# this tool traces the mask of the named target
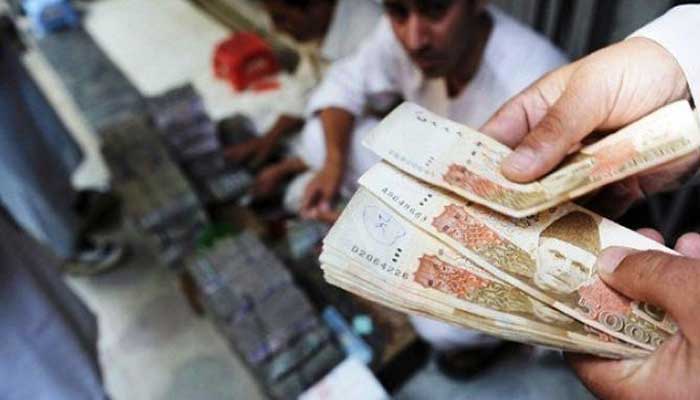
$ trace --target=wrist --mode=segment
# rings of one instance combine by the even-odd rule
[[[282,130],[275,127],[273,127],[263,136],[261,138],[262,141],[277,141],[283,134]]]
[[[328,154],[325,159],[323,166],[324,170],[330,169],[335,170],[342,170],[345,164],[345,157],[341,155],[337,154]]]

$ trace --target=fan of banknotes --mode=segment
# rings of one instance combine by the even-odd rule
[[[327,282],[353,293],[403,312],[427,317],[515,341],[614,358],[645,357],[678,330],[667,313],[652,305],[631,301],[605,285],[596,272],[596,258],[605,247],[618,246],[673,252],[665,247],[569,201],[615,181],[688,155],[700,147],[700,131],[695,113],[685,101],[669,105],[594,144],[578,150],[554,172],[535,183],[523,185],[510,182],[500,174],[500,163],[512,150],[481,133],[438,116],[414,104],[405,103],[388,116],[365,140],[365,145],[384,159],[360,178],[357,191],[325,239],[320,259]]]

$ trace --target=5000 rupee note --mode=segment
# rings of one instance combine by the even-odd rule
[[[571,203],[566,204],[525,219],[509,218],[478,205],[463,200],[421,182],[382,162],[374,167],[360,179],[360,184],[405,218],[426,232],[444,242],[496,277],[522,290],[529,295],[586,324],[617,338],[651,351],[659,346],[670,334],[649,320],[666,318],[659,315],[646,315],[645,307],[635,307],[631,301],[611,289],[601,281],[595,268],[597,256],[606,247],[617,246],[664,251],[670,250],[646,238]]]
[[[328,283],[385,306],[404,313],[426,317],[448,323],[463,328],[468,328],[508,340],[527,344],[544,346],[567,351],[594,354],[603,357],[619,358],[618,354],[605,352],[595,345],[585,342],[579,342],[563,341],[525,326],[519,326],[477,316],[458,309],[445,306],[434,302],[427,305],[419,297],[409,293],[405,293],[398,296],[390,294],[383,285],[360,279],[348,274],[337,272],[338,267],[327,264],[322,264],[325,279]],[[635,357],[647,355],[639,350],[629,349],[632,353],[621,355],[625,357]],[[354,265],[347,267],[352,269]]]
[[[380,200],[361,188],[355,195],[324,241],[324,251],[321,257],[321,263],[340,266],[352,263],[356,268],[342,271],[362,279],[382,282],[387,291],[395,293],[400,297],[409,292],[419,297],[425,302],[437,302],[492,320],[523,327],[540,333],[541,340],[549,340],[550,346],[553,342],[587,345],[589,349],[594,348],[597,354],[620,357],[638,356],[644,353],[622,344],[569,317],[508,284],[501,282],[466,258],[404,219]]]

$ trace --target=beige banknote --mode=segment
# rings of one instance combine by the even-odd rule
[[[445,306],[438,303],[427,304],[423,302],[414,302],[420,298],[410,293],[394,293],[382,284],[360,279],[355,276],[337,272],[338,267],[326,264],[322,264],[325,279],[331,284],[367,299],[404,313],[426,317],[457,326],[461,328],[467,328],[505,339],[522,343],[549,347],[566,351],[592,354],[608,358],[636,358],[649,356],[643,350],[630,348],[612,352],[589,342],[576,342],[565,340],[535,330],[527,326],[521,326],[477,316],[455,308]]]
[[[629,345],[624,345],[539,301],[510,285],[498,280],[465,257],[404,219],[379,199],[361,189],[355,195],[339,220],[325,239],[321,262],[328,265],[343,266],[339,272],[353,276],[356,281],[365,280],[380,282],[385,292],[393,292],[400,299],[410,292],[429,310],[435,314],[438,308],[429,305],[437,303],[494,321],[525,328],[531,332],[538,332],[540,345],[545,338],[549,344],[566,342],[570,346],[583,346],[598,353],[621,357],[645,354]]]
[[[499,279],[519,288],[529,295],[588,325],[619,339],[648,350],[656,349],[670,334],[663,328],[664,324],[652,322],[666,320],[665,314],[658,310],[653,314],[648,311],[649,307],[639,307],[604,284],[598,276],[595,265],[597,257],[601,250],[610,246],[623,246],[640,249],[650,249],[671,252],[663,246],[571,203],[567,203],[527,218],[517,219],[504,216],[489,209],[464,200],[413,178],[382,162],[374,167],[360,179],[360,184],[383,201],[402,216],[426,232],[444,242]]]
[[[415,104],[404,103],[383,120],[365,139],[365,146],[390,163],[413,176],[437,186],[447,189],[467,199],[512,217],[526,217],[583,195],[610,183],[692,153],[700,148],[700,131],[696,115],[687,102],[683,101],[666,106],[596,143],[585,147],[573,154],[556,170],[540,180],[529,184],[518,184],[510,181],[501,174],[501,163],[511,153],[510,149],[484,134],[436,115]]]
[[[650,352],[630,346],[611,344],[600,346],[600,342],[594,342],[584,339],[580,341],[551,334],[550,332],[537,330],[535,326],[491,319],[467,312],[463,310],[405,291],[398,291],[385,283],[376,281],[366,275],[360,276],[347,273],[346,271],[358,268],[357,264],[350,263],[341,268],[331,264],[322,264],[325,279],[329,283],[367,299],[408,314],[422,316],[457,326],[461,328],[473,330],[508,340],[534,345],[545,346],[561,350],[593,354],[608,358],[634,358],[647,357]]]

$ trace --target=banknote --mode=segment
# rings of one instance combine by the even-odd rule
[[[433,236],[447,244],[488,272],[569,316],[611,336],[648,350],[656,349],[670,335],[663,326],[670,326],[664,313],[655,307],[635,306],[631,301],[608,287],[598,276],[595,264],[601,250],[611,246],[623,246],[645,250],[672,251],[655,242],[571,203],[566,203],[530,217],[521,219],[508,217],[482,206],[469,202],[417,180],[381,162],[360,178],[360,185],[379,198],[403,217]]]
[[[562,342],[525,327],[517,326],[473,315],[460,310],[435,304],[428,305],[412,303],[412,294],[403,295],[399,298],[396,294],[382,293],[385,289],[380,285],[365,281],[359,281],[354,277],[338,275],[333,272],[324,274],[328,282],[338,287],[374,302],[401,312],[424,317],[447,323],[457,327],[475,330],[507,340],[533,345],[544,346],[569,351],[594,354],[609,358],[616,358],[620,356],[600,353],[593,347],[586,344],[566,342]],[[328,271],[332,271],[335,267],[324,264],[323,268]]]
[[[596,354],[611,358],[618,358],[619,356],[599,353],[593,348],[583,344],[560,341],[541,333],[523,326],[517,326],[499,321],[490,320],[467,312],[437,303],[431,303],[423,301],[417,302],[421,298],[410,293],[393,293],[380,283],[375,283],[368,280],[359,279],[355,276],[336,272],[338,268],[329,264],[323,264],[326,280],[331,284],[369,300],[401,312],[433,319],[459,327],[475,330],[508,340],[527,344],[545,346],[564,350]]]
[[[554,171],[538,181],[522,185],[510,181],[501,174],[501,162],[513,151],[506,146],[483,134],[439,116],[415,104],[404,103],[383,120],[365,139],[366,146],[389,163],[417,178],[451,191],[467,199],[512,217],[527,217],[588,193],[607,184],[687,155],[700,149],[700,131],[696,115],[687,102],[683,101],[668,105],[591,145],[584,147],[572,154]]]
[[[573,346],[584,347],[587,351],[618,357],[638,356],[645,353],[629,345],[622,344],[549,306],[531,297],[524,292],[496,278],[459,253],[422,231],[367,191],[360,189],[324,241],[324,250],[320,259],[322,263],[335,267],[335,274],[345,273],[355,277],[355,281],[364,280],[381,283],[384,293],[395,291],[397,298],[405,300],[405,293],[412,293],[426,309],[435,312],[438,308],[429,305],[437,303],[494,321],[517,327],[522,327],[538,334],[530,340],[538,340],[538,344],[556,344],[560,347],[565,345],[571,350]]]
[[[342,269],[331,264],[322,264],[325,279],[331,284],[374,302],[404,313],[425,317],[443,322],[462,328],[470,329],[508,340],[533,345],[544,346],[567,351],[587,353],[609,358],[639,358],[649,354],[643,350],[630,348],[619,348],[613,352],[609,352],[611,345],[604,350],[597,344],[585,340],[578,342],[562,337],[557,337],[546,332],[538,331],[536,327],[524,325],[520,325],[482,317],[405,291],[399,292],[383,283],[373,281],[365,276],[361,277],[349,274],[341,271],[358,267],[352,263]]]

